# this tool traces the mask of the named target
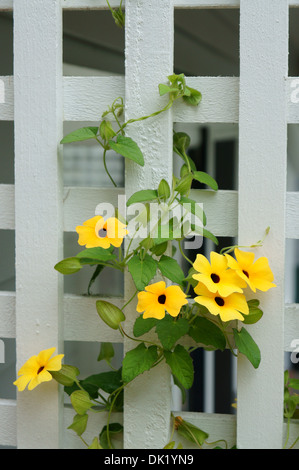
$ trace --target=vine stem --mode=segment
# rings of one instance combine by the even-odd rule
[[[181,244],[181,242],[179,239],[178,242],[179,250],[182,255],[187,262],[193,266],[193,262],[184,254]]]
[[[107,174],[114,186],[115,187],[117,187],[117,185],[109,172],[107,167],[106,160],[106,155],[107,151],[108,150],[104,149],[103,156],[103,162],[105,170]]]
[[[126,302],[122,308],[123,311],[127,305],[134,299],[138,292],[138,290],[136,290],[131,298]]]

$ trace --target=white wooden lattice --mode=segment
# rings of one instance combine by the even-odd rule
[[[63,340],[107,341],[120,342],[119,334],[99,324],[94,315],[94,302],[87,298],[63,294],[60,275],[52,268],[62,256],[62,231],[71,231],[91,214],[100,200],[115,200],[121,191],[62,187],[60,150],[56,147],[61,138],[63,121],[95,121],[117,96],[125,96],[127,118],[147,114],[161,105],[156,86],[173,70],[173,8],[240,8],[240,52],[241,64],[240,77],[189,77],[187,84],[201,90],[204,98],[198,109],[187,109],[179,105],[158,120],[129,128],[129,132],[143,148],[147,165],[143,170],[127,164],[125,192],[127,196],[138,187],[155,183],[162,177],[169,179],[172,171],[172,122],[239,123],[240,158],[239,191],[220,191],[216,194],[206,191],[194,191],[193,197],[203,203],[208,217],[209,228],[217,236],[238,236],[241,243],[250,243],[258,239],[267,225],[271,226],[266,255],[270,258],[278,288],[262,302],[265,306],[264,320],[253,331],[262,352],[262,364],[257,372],[240,359],[238,365],[238,405],[237,424],[234,416],[189,413],[182,415],[207,431],[214,440],[226,436],[230,445],[236,442],[239,448],[281,448],[285,429],[282,412],[283,394],[283,351],[290,351],[292,339],[299,337],[299,305],[284,305],[284,238],[299,239],[299,193],[285,193],[287,123],[299,123],[299,106],[290,100],[293,80],[287,76],[289,6],[299,7],[299,0],[126,0],[126,77],[62,77],[62,9],[106,9],[104,0],[0,0],[0,10],[14,10],[14,77],[1,77],[5,86],[5,103],[0,105],[0,120],[15,120],[15,186],[0,184],[0,229],[16,230],[16,293],[0,292],[0,338],[17,338],[17,368],[37,350],[56,345],[61,352]],[[34,395],[20,393],[16,401],[0,400],[0,444],[29,448],[78,447],[78,440],[65,430],[71,419],[72,410],[63,407],[61,392],[54,383]],[[145,374],[126,392],[124,418],[125,447],[156,448],[166,439],[170,420],[171,400],[169,374],[161,367],[150,379]],[[89,425],[91,438],[97,434],[102,424],[96,414]],[[166,164],[161,168],[158,148],[162,148]],[[292,425],[291,434],[298,435],[298,426]],[[126,279],[126,296],[130,291],[130,282]],[[120,3],[111,0],[112,7]],[[83,309],[85,313],[84,323],[81,314]]]

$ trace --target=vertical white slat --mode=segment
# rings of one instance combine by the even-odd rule
[[[147,115],[162,108],[166,104],[165,99],[159,96],[158,85],[167,81],[167,76],[173,73],[173,43],[174,37],[173,0],[126,0],[126,119],[136,118]],[[170,421],[171,397],[170,374],[168,368],[165,364],[159,366],[137,378],[127,389],[125,395],[124,421],[125,425],[125,448],[162,448],[167,442]],[[146,165],[142,168],[128,162],[126,166],[126,197],[138,190],[148,188],[157,188],[160,181],[164,177],[170,184],[172,180],[172,115],[169,111],[155,118],[129,125],[126,132],[138,143],[144,154]],[[126,328],[130,331],[137,316],[136,310],[133,306],[130,311],[126,310]],[[125,294],[128,299],[133,291],[132,282],[127,274],[125,281]],[[125,350],[137,346],[126,341]]]
[[[276,288],[259,295],[264,313],[262,320],[248,329],[261,349],[261,365],[256,371],[242,355],[238,361],[238,399],[237,431],[239,448],[278,448],[282,447],[283,417],[283,376],[284,368],[283,345],[285,229],[286,173],[287,138],[286,79],[288,68],[288,0],[261,1],[257,0],[241,0],[240,37],[240,85],[239,158],[239,245],[249,245],[261,239],[267,226],[271,227],[270,233],[265,242],[263,248],[256,250],[257,257],[267,256],[275,277]]]
[[[16,318],[17,370],[31,356],[44,349],[55,347],[59,353],[63,353],[61,312],[62,300],[62,277],[54,270],[54,266],[62,256],[62,184],[61,159],[59,142],[62,136],[62,15],[61,0],[14,0],[14,81],[15,103],[15,204],[16,226]],[[62,393],[56,382],[42,384],[30,392],[26,390],[18,394],[17,402],[17,436],[18,448],[59,448],[62,414]]]

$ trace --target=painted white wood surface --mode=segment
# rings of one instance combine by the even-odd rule
[[[218,439],[222,439],[225,435],[229,447],[236,443],[236,418],[234,415],[212,414],[185,412],[174,412],[174,416],[179,416],[204,430],[209,433],[209,437],[208,442],[214,442]],[[16,402],[13,400],[0,400],[0,420],[1,424],[0,431],[0,441],[2,445],[11,446],[16,446]],[[96,414],[90,413],[89,421],[86,436],[90,442],[98,433],[99,427],[105,423],[106,416],[102,414]],[[85,446],[80,444],[80,440],[73,431],[68,430],[63,437],[63,449],[85,449]],[[72,421],[75,412],[68,406],[64,406],[63,419],[65,429]],[[290,428],[290,438],[289,442],[293,444],[299,433],[299,424],[296,420],[292,420]],[[122,423],[123,419],[122,413],[117,413],[114,417],[116,421]],[[175,433],[175,438],[177,443],[182,442],[182,437]],[[283,435],[286,436],[286,423],[283,424]],[[192,448],[191,442],[186,442],[185,448]],[[299,449],[299,443],[297,443],[294,449]]]
[[[192,196],[194,200],[202,204],[207,216],[207,229],[211,231],[217,236],[236,236],[238,229],[238,194],[236,191],[220,190],[216,193],[208,190],[192,190]],[[101,201],[109,202],[115,206],[118,202],[118,196],[124,195],[124,188],[102,188],[64,187],[63,206],[64,219],[63,226],[65,232],[74,232],[77,225],[82,223],[82,220],[89,216],[93,216],[96,207]],[[14,230],[15,226],[14,205],[14,185],[0,185],[0,229]],[[299,192],[287,192],[286,199],[286,238],[299,239]]]
[[[14,0],[14,51],[15,139],[15,203],[16,225],[16,322],[17,370],[30,357],[42,350],[55,346],[58,353],[63,353],[62,294],[62,276],[52,268],[63,255],[62,224],[62,187],[61,156],[58,144],[62,137],[62,12],[60,0]],[[62,392],[54,381],[47,387],[18,394],[17,425],[18,448],[59,448],[61,438],[62,404]]]
[[[184,106],[180,103],[175,103],[173,114],[174,122],[220,123],[239,123],[239,77],[187,77],[187,84],[200,90],[203,95],[203,100],[198,108]],[[120,76],[106,77],[73,77],[65,76],[63,80],[64,106],[64,121],[99,121],[102,114],[117,96],[125,97],[125,78]],[[287,117],[287,123],[299,124],[299,77],[288,77],[287,82],[287,104],[288,108]],[[13,77],[0,77],[4,81],[5,87],[6,102],[0,105],[0,120],[14,120]],[[94,94],[93,89],[99,89],[102,93]]]
[[[174,7],[177,8],[239,8],[240,4],[240,0],[174,0]],[[107,9],[107,5],[106,0],[62,0],[62,8],[72,10],[81,9],[85,10],[100,9]],[[13,0],[0,0],[0,10],[13,10]],[[299,7],[299,0],[289,0],[289,7]],[[113,7],[119,7],[119,0],[110,0],[110,5]],[[125,0],[124,0],[123,4],[125,7]]]
[[[257,250],[257,256],[268,256],[277,287],[260,297],[264,308],[264,315],[261,321],[250,329],[253,337],[260,347],[262,360],[259,367],[256,371],[246,358],[240,354],[238,362],[238,413],[237,426],[238,448],[281,448],[282,444],[284,356],[283,358],[285,239],[286,169],[287,156],[286,89],[286,79],[288,68],[288,0],[271,0],[271,2],[261,2],[257,0],[241,0],[240,37],[240,105],[239,130],[239,244],[246,246],[261,238],[266,227],[271,226],[271,231],[262,249]]]
[[[110,329],[99,320],[95,307],[96,297],[91,297],[79,296],[65,293],[63,301],[64,323],[64,339],[71,341],[109,341],[115,343],[122,343],[123,339],[118,332]],[[0,294],[0,338],[16,338],[15,292],[3,291]],[[299,339],[299,304],[285,304],[284,331],[284,352],[294,352],[294,340]],[[107,300],[120,307],[123,305],[123,298],[107,298]]]
[[[173,71],[174,12],[172,0],[126,0],[126,99],[125,114],[126,120],[148,115],[164,106],[168,102],[157,94],[157,88]],[[125,448],[161,448],[167,443],[171,405],[171,391],[169,367],[162,363],[149,373],[145,373],[130,385],[125,393],[124,419],[125,427]],[[126,196],[128,197],[138,189],[157,187],[161,179],[165,178],[168,182],[172,182],[172,113],[170,111],[155,118],[128,126],[127,132],[139,145],[144,154],[145,164],[143,168],[128,162],[126,166]],[[136,316],[135,306],[131,307],[126,310],[127,319],[125,323],[126,329],[131,332]],[[131,280],[127,274],[125,281],[125,297],[130,298],[135,289]],[[125,351],[137,346],[125,340]]]

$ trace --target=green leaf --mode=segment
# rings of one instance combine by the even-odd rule
[[[296,399],[295,401],[293,396],[290,396],[288,400],[285,401],[285,407],[284,416],[287,418],[292,418],[296,410],[297,405],[297,401]]]
[[[290,388],[292,388],[296,390],[299,390],[299,379],[295,379],[291,378],[289,381],[289,384],[288,384]]]
[[[92,248],[86,249],[80,252],[75,257],[79,258],[81,263],[84,264],[91,264],[88,262],[92,261],[103,262],[114,260],[116,257],[114,254],[107,250],[103,248],[99,247],[94,247],[96,248]]]
[[[160,96],[163,96],[168,93],[171,93],[179,91],[179,89],[177,88],[171,87],[167,85],[163,84],[159,84],[159,92]]]
[[[189,389],[193,385],[194,375],[193,362],[189,354],[185,348],[181,345],[177,345],[173,352],[168,351],[164,351],[165,358],[167,363],[171,369],[173,375],[176,376],[184,388]]]
[[[157,347],[155,346],[151,346],[148,348],[142,343],[135,348],[127,352],[123,360],[122,375],[123,382],[127,383],[131,381],[144,372],[150,370],[158,358]]]
[[[50,371],[50,372],[52,376],[56,381],[64,386],[71,386],[77,381],[77,377],[80,373],[80,372],[76,367],[68,365],[62,365],[61,369],[58,371]]]
[[[75,273],[79,271],[82,267],[82,266],[79,259],[75,257],[71,257],[63,260],[58,263],[54,266],[55,269],[62,274],[67,275]]]
[[[163,255],[167,249],[168,247],[168,242],[163,242],[163,243],[156,245],[152,246],[150,249],[150,250],[154,255],[159,256]]]
[[[164,349],[170,350],[181,337],[188,333],[189,327],[189,323],[185,318],[181,318],[177,320],[173,319],[170,315],[166,315],[163,319],[158,322],[156,326],[156,331],[159,339]]]
[[[136,142],[130,138],[122,135],[118,135],[116,142],[109,140],[109,144],[111,148],[117,153],[133,161],[141,166],[144,166],[144,158],[142,153]]]
[[[128,269],[131,274],[135,284],[137,290],[141,291],[145,289],[145,288],[153,278],[155,276],[157,268],[157,261],[153,259],[150,255],[146,254],[143,260],[138,255],[134,255],[128,262]]]
[[[100,441],[100,445],[101,445],[103,449],[110,449],[107,435],[108,431],[108,429],[107,425],[105,425],[102,430],[99,437]],[[109,426],[109,435],[114,435],[119,434],[123,432],[123,427],[121,424],[117,423],[110,423]]]
[[[101,137],[105,142],[109,141],[111,139],[116,136],[116,134],[113,128],[111,123],[109,121],[103,120],[100,125],[99,129]]]
[[[100,352],[97,359],[98,362],[104,360],[109,364],[111,363],[111,359],[113,358],[115,354],[113,344],[109,342],[103,342],[101,343]]]
[[[201,183],[206,185],[210,187],[215,191],[219,190],[218,189],[218,185],[214,178],[213,178],[208,174],[204,172],[200,171],[194,171],[193,174],[194,179]]]
[[[193,177],[192,173],[189,173],[181,179],[175,188],[175,192],[176,190],[179,194],[183,195],[189,192],[190,191],[193,179]]]
[[[185,278],[184,272],[183,271],[176,260],[175,259],[165,255],[163,255],[160,259],[158,263],[158,267],[160,270],[163,276],[175,283],[182,285]]]
[[[236,346],[240,353],[244,354],[252,364],[254,368],[258,368],[261,360],[261,355],[260,350],[255,342],[251,336],[244,327],[239,331],[233,328],[233,332]]]
[[[219,243],[219,242],[217,238],[209,231],[207,229],[203,228],[202,231],[204,237],[209,239],[214,242],[217,246]]]
[[[98,437],[94,437],[94,438],[91,444],[88,448],[89,449],[103,449],[101,445],[100,446]]]
[[[109,394],[110,394],[120,387],[122,385],[121,374],[121,368],[117,371],[110,371],[92,375],[80,381],[80,385],[87,391],[92,398],[98,398],[98,390],[100,389]]]
[[[158,194],[159,198],[166,200],[170,197],[170,188],[168,182],[164,179],[162,179],[159,185],[158,190]]]
[[[176,376],[172,375],[174,383],[180,390],[182,394],[182,403],[184,404],[186,401],[186,390]]]
[[[226,340],[224,335],[220,329],[213,323],[207,319],[202,317],[197,317],[191,325],[189,331],[189,335],[195,342],[217,350],[224,350],[226,346]]]
[[[76,414],[73,419],[73,423],[66,429],[70,429],[76,432],[77,435],[80,436],[85,432],[87,425],[88,420],[88,416],[87,414],[79,415],[81,414]]]
[[[125,316],[121,310],[117,307],[109,302],[101,300],[96,301],[96,308],[99,315],[104,322],[113,329],[118,329],[121,322],[125,321]]]
[[[196,106],[201,102],[202,98],[202,94],[197,90],[193,88],[186,86],[185,93],[185,94],[183,97],[184,101],[188,104],[193,105],[191,106]]]
[[[177,430],[178,434],[188,440],[198,445],[198,446],[202,446],[206,440],[209,436],[209,434],[208,434],[196,426],[191,423],[184,420],[181,420],[179,426],[178,424]]]
[[[137,203],[150,201],[158,199],[158,191],[149,189],[150,190],[142,190],[138,191],[131,196],[128,200],[127,202],[127,206]]]
[[[157,324],[159,320],[158,320],[154,318],[149,318],[145,319],[141,316],[138,316],[134,324],[133,331],[134,336],[137,338],[145,334],[151,330]]]
[[[97,138],[96,137],[99,129],[98,127],[86,127],[79,129],[69,134],[62,139],[60,143],[63,144],[71,143],[76,142],[88,140]]]
[[[91,295],[91,287],[95,281],[98,277],[105,267],[104,265],[99,264],[96,268],[89,282],[87,290],[88,295]]]
[[[77,390],[72,393],[70,397],[72,405],[78,415],[84,415],[93,405],[93,403],[91,402],[89,394],[85,391],[81,390]]]
[[[257,307],[258,304],[259,306],[259,301],[254,299],[247,302],[249,307],[249,313],[248,315],[244,315],[244,319],[242,322],[245,324],[253,324],[257,322],[262,318],[263,314],[262,310]]]
[[[184,196],[181,196],[181,197],[178,201],[185,209],[186,210],[190,212],[201,220],[204,226],[205,226],[207,222],[205,213],[204,212],[201,206],[193,200]]]

